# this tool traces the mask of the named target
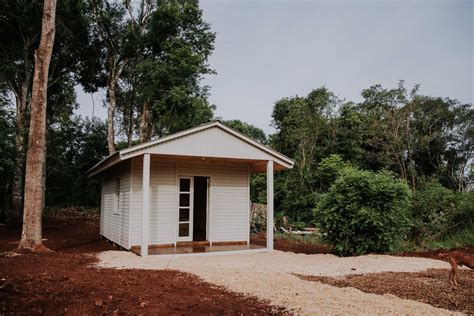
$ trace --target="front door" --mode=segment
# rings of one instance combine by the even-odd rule
[[[208,219],[207,221],[208,199],[208,190],[209,178],[207,177],[197,176],[193,178],[193,231],[193,241],[207,241],[207,227]]]
[[[178,241],[192,241],[193,233],[192,231],[193,227],[192,222],[193,224],[193,204],[193,177],[179,177],[179,195],[178,222]]]
[[[195,176],[197,177],[179,177],[178,224],[178,241],[206,241],[207,239],[208,213],[208,193],[209,177]]]

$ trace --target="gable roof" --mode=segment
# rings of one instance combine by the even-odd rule
[[[88,176],[92,176],[99,173],[120,162],[146,153],[166,155],[208,157],[236,159],[259,160],[271,160],[280,165],[283,169],[292,168],[294,164],[293,160],[267,146],[260,143],[237,131],[230,128],[219,121],[214,121],[169,135],[156,140],[134,146],[118,151],[107,157],[87,171]]]

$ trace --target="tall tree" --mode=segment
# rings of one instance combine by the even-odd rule
[[[125,67],[127,66],[129,59],[133,54],[133,49],[129,49],[129,46],[126,41],[127,21],[125,5],[119,2],[111,2],[104,0],[95,0],[91,2],[90,12],[91,10],[93,18],[92,34],[95,47],[100,47],[101,54],[100,63],[95,66],[99,67],[97,70],[99,74],[94,89],[105,86],[107,94],[108,106],[107,124],[108,128],[107,138],[109,154],[115,153],[115,132],[114,125],[115,113],[117,105],[117,92],[118,82]]]
[[[19,248],[28,249],[35,251],[42,251],[46,249],[42,242],[42,214],[45,198],[44,194],[45,184],[46,129],[47,90],[48,86],[48,75],[55,35],[56,4],[56,0],[44,0],[41,37],[39,46],[35,54],[35,60],[32,95],[32,109],[30,123],[29,137],[26,166],[25,197],[22,235],[20,241]]]
[[[15,213],[20,214],[22,207],[24,168],[29,122],[29,116],[31,104],[33,69],[35,51],[38,46],[41,32],[41,15],[43,2],[39,0],[0,0],[0,61],[0,86],[5,88],[2,92],[13,96],[16,108],[15,121],[15,158],[14,179],[12,187],[12,206]],[[48,90],[48,117],[70,113],[75,105],[75,100],[67,99],[63,97],[64,92],[70,96],[74,93],[74,82],[73,74],[85,65],[92,64],[95,59],[88,44],[88,22],[84,13],[83,1],[61,1],[57,9],[57,25],[56,38],[52,56],[52,66],[49,71]]]
[[[129,42],[136,43],[137,50],[130,63],[123,80],[132,91],[136,105],[137,119],[138,131],[140,142],[148,141],[154,136],[162,136],[195,125],[209,121],[212,117],[214,107],[209,104],[207,99],[208,87],[202,87],[200,83],[203,75],[215,73],[206,62],[212,51],[215,35],[210,29],[210,25],[203,20],[202,12],[197,1],[162,0],[157,2],[145,23],[138,23],[144,18],[132,20],[130,24]],[[139,10],[138,17],[147,16]]]
[[[284,209],[289,216],[296,220],[309,220],[312,216],[311,210],[316,205],[318,189],[316,174],[318,164],[324,157],[333,153],[336,136],[336,132],[334,119],[335,111],[339,104],[339,99],[330,91],[324,87],[314,90],[305,97],[285,98],[276,102],[272,113],[273,124],[277,131],[270,139],[270,144],[276,149],[296,160],[294,168],[284,173],[279,174],[275,189],[276,208]]]

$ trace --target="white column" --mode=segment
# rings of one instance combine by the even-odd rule
[[[142,229],[141,252],[141,256],[144,257],[148,256],[149,227],[149,214],[150,192],[150,154],[144,154],[143,159],[143,166],[142,189],[142,194],[143,192],[142,199],[143,199],[142,204],[143,208],[142,213]]]
[[[267,248],[269,251],[273,251],[273,237],[274,215],[274,191],[273,186],[274,182],[273,177],[273,161],[269,160],[267,163],[267,220]]]

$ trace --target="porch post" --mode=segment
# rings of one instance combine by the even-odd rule
[[[273,160],[269,160],[267,163],[267,220],[267,249],[272,252],[273,248],[273,237],[274,215],[274,191],[273,186],[274,182],[273,177]]]
[[[149,195],[150,189],[150,154],[143,154],[143,166],[142,189],[143,194],[142,199],[143,199],[142,204],[143,208],[142,213],[142,229],[141,252],[141,256],[144,257],[148,256],[149,227],[149,211],[150,193]]]

